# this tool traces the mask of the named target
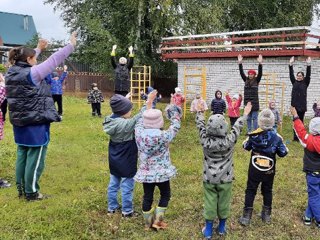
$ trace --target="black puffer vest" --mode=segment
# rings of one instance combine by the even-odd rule
[[[245,80],[244,93],[244,105],[245,105],[249,102],[251,102],[252,106],[252,111],[259,111],[259,97],[258,92],[259,84],[256,78],[255,78],[251,80],[248,77],[246,81]]]
[[[6,81],[6,92],[9,108],[9,112],[10,122],[15,126],[23,126],[43,124],[57,121],[61,121],[55,108],[51,93],[50,85],[47,84],[46,81],[42,81],[39,86],[35,86],[32,82],[30,75],[31,66],[24,62],[18,62],[11,67],[10,67],[5,77]]]
[[[118,91],[130,91],[130,78],[129,71],[127,64],[124,65],[118,64],[115,70],[115,90]]]

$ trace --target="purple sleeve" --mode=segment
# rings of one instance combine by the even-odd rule
[[[30,71],[32,81],[35,85],[39,85],[42,80],[58,66],[74,51],[74,47],[72,44],[68,44],[50,56],[47,60],[40,64],[35,66],[31,67],[31,73]]]

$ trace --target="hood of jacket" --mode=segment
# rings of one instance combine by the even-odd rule
[[[223,115],[219,114],[214,114],[209,117],[206,128],[207,129],[207,133],[209,136],[218,137],[224,137],[227,135],[228,131],[228,124],[225,119]]]

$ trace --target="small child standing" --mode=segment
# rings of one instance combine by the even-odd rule
[[[226,105],[225,101],[222,98],[222,92],[219,90],[218,89],[215,93],[215,97],[212,101],[211,104],[211,109],[214,115],[215,114],[224,114],[226,109]]]
[[[97,114],[100,118],[101,116],[101,102],[104,102],[104,100],[103,96],[101,92],[98,88],[96,83],[92,83],[91,88],[88,93],[87,100],[89,104],[90,102],[92,109],[92,116],[96,116]]]
[[[108,215],[112,214],[121,209],[117,199],[118,190],[121,189],[122,199],[122,217],[134,217],[133,201],[134,177],[137,171],[137,165],[138,151],[134,136],[134,128],[138,120],[140,119],[145,108],[142,108],[140,112],[131,118],[132,104],[129,99],[130,95],[128,94],[126,98],[119,94],[116,94],[110,98],[110,105],[113,113],[105,118],[103,125],[104,130],[110,137],[108,154],[110,174],[110,182],[107,190],[108,206]],[[152,103],[153,102],[155,95],[153,91],[148,97],[148,102]],[[151,103],[146,107],[151,108]]]
[[[320,117],[320,101],[318,101],[314,103],[313,106],[313,110],[315,115],[313,116],[316,117]]]
[[[204,99],[202,99],[201,95],[198,93],[197,93],[195,98],[191,103],[190,111],[195,113],[200,111],[202,112],[208,110],[208,107]]]
[[[181,89],[178,87],[176,87],[175,90],[175,94],[171,94],[171,97],[173,97],[173,103],[177,106],[181,108],[184,106],[182,106],[185,101],[185,97],[182,93]]]
[[[205,226],[202,231],[203,234],[206,239],[211,239],[213,232],[213,221],[218,216],[219,220],[218,232],[221,236],[226,234],[226,220],[229,216],[230,212],[230,203],[232,187],[232,182],[234,178],[233,167],[233,157],[234,147],[246,120],[247,116],[251,110],[251,103],[249,102],[244,110],[244,116],[238,119],[232,128],[229,134],[228,131],[228,125],[223,115],[218,114],[211,115],[205,127],[205,118],[201,112],[197,112],[196,121],[200,136],[200,141],[203,148],[204,155],[203,168],[204,210]]]
[[[145,94],[143,90],[142,89],[140,93],[141,95],[141,99],[146,100],[147,100],[147,98],[148,94],[152,92],[154,90],[153,88],[149,86],[147,89],[147,91]],[[158,94],[154,101],[152,103],[152,108],[154,109],[156,108],[156,104],[160,101],[162,97],[161,94]]]
[[[229,93],[227,90],[226,94],[226,98],[228,106],[228,114],[230,121],[231,127],[232,127],[240,116],[240,108],[242,100],[242,95],[240,94],[236,94],[232,96],[232,99],[230,98]]]
[[[0,105],[1,107],[4,101],[6,96],[5,91],[4,82],[4,78],[1,72],[0,75]],[[1,110],[0,112],[0,140],[4,139],[3,138],[3,133],[4,125],[3,114]],[[5,180],[6,179],[1,179],[0,177],[0,188],[7,188],[11,186],[12,185]]]
[[[273,113],[275,117],[275,126],[274,124],[273,128],[276,132],[277,130],[278,125],[281,125],[282,122],[280,114],[277,108],[276,109],[276,105],[275,100],[270,100],[269,103],[269,108]]]
[[[146,231],[152,227],[156,229],[165,229],[168,225],[163,222],[164,216],[166,210],[171,196],[170,183],[170,179],[176,175],[176,169],[171,162],[169,150],[169,144],[174,138],[180,129],[181,109],[175,105],[173,105],[173,98],[171,98],[171,104],[167,106],[165,111],[169,120],[172,122],[168,130],[162,130],[164,122],[162,112],[157,109],[152,109],[146,110],[143,114],[143,118],[139,119],[136,125],[135,130],[136,141],[139,153],[139,166],[138,171],[134,178],[138,182],[143,183],[143,188],[144,192],[142,208]],[[160,189],[160,199],[156,208],[152,207],[154,191],[156,186]]]
[[[263,196],[263,205],[261,215],[262,222],[271,223],[272,195],[273,185],[276,167],[276,154],[280,157],[287,156],[288,150],[283,141],[282,137],[273,130],[275,120],[275,116],[270,109],[263,109],[258,116],[258,124],[259,128],[254,131],[249,133],[249,137],[244,142],[242,147],[246,150],[251,151],[251,155],[249,163],[247,186],[245,193],[245,204],[243,214],[239,220],[240,224],[245,226],[249,225],[252,217],[254,199],[259,185],[261,182],[261,192]]]
[[[314,218],[318,228],[320,228],[320,160],[320,117],[316,117],[312,119],[309,124],[309,135],[307,132],[302,121],[300,120],[297,112],[295,108],[291,107],[291,111],[293,118],[294,130],[304,148],[303,165],[303,170],[306,174],[306,179],[308,191],[308,204],[304,214],[303,219],[305,225],[310,226]]]

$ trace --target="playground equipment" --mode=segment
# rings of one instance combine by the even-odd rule
[[[266,73],[262,75],[264,76],[265,81],[259,83],[259,99],[261,108],[268,108],[269,106],[269,101],[274,99],[276,102],[277,109],[278,109],[280,113],[281,119],[283,119],[284,111],[284,102],[285,84],[283,83],[277,83],[276,81],[277,77],[277,73]],[[282,130],[282,123],[279,127],[280,133]]]
[[[184,107],[183,116],[185,120],[186,112],[190,110],[190,103],[194,98],[196,93],[200,93],[203,99],[205,100],[206,98],[206,68],[204,67],[186,67],[185,65],[184,70],[184,89],[183,93],[184,93],[186,99],[184,103]]]
[[[141,104],[144,100],[141,99],[141,91],[142,89],[144,93],[145,92],[147,87],[151,86],[151,66],[148,66],[145,65],[141,66],[133,66],[130,72],[131,93],[131,102],[136,103],[138,103],[139,109],[141,108]]]

